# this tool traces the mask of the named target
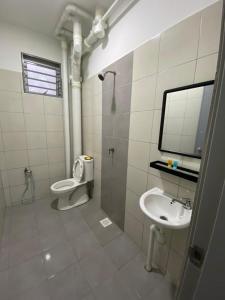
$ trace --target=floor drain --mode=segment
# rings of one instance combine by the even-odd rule
[[[99,221],[102,226],[105,227],[106,227],[112,224],[111,220],[109,218],[105,218]]]
[[[160,219],[167,221],[168,221],[168,218],[164,216],[160,216]]]

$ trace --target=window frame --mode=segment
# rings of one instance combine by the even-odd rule
[[[61,63],[40,57],[21,52],[22,73],[23,83],[23,92],[27,94],[41,95],[44,96],[59,98],[63,98],[62,77]],[[56,75],[56,95],[47,94],[41,93],[31,92],[26,88],[30,86],[26,83],[26,76],[25,72],[26,68],[26,63],[29,59],[33,62],[38,66],[46,67],[47,68],[56,70],[56,72],[59,72],[59,75]],[[52,76],[52,75],[40,73],[41,74],[48,76]],[[57,84],[57,82],[58,77],[59,78],[59,82]],[[49,81],[44,81],[40,79],[40,81],[47,82]],[[35,72],[33,73],[39,73],[37,72],[33,71]],[[34,80],[39,80],[34,78]],[[51,83],[53,82],[48,82]]]

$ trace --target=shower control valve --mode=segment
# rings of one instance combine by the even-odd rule
[[[114,148],[109,148],[108,152],[109,150],[109,155],[112,153],[113,154],[115,150]]]

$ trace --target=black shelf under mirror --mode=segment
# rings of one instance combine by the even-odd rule
[[[180,167],[178,165],[177,169],[173,169],[172,167],[168,167],[167,163],[162,161],[152,161],[154,162],[150,162],[150,167],[157,169],[176,176],[188,180],[195,182],[197,182],[198,181],[199,173],[200,172],[196,171],[186,168]]]

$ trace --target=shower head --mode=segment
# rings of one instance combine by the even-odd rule
[[[102,81],[104,81],[106,74],[110,73],[114,75],[115,77],[116,73],[115,71],[107,71],[103,73],[104,72],[102,72],[98,74],[98,78]]]
[[[104,81],[104,74],[103,73],[99,73],[98,76],[98,78],[102,81]]]

